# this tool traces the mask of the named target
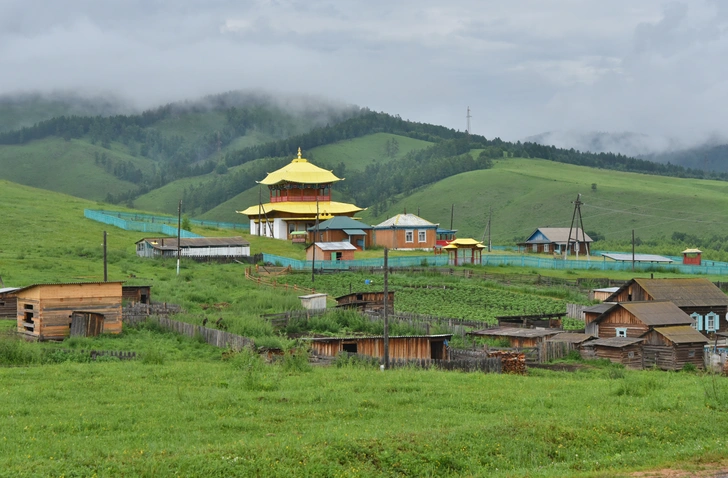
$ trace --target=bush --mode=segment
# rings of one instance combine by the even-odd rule
[[[697,370],[696,366],[692,363],[687,363],[683,365],[682,371],[688,373],[693,373],[697,372]]]
[[[334,363],[338,368],[379,368],[379,360],[374,357],[367,357],[359,355],[346,353],[347,352],[340,352],[336,357]]]
[[[307,372],[311,370],[311,365],[309,362],[309,355],[308,351],[302,348],[288,351],[283,355],[283,359],[281,362],[281,367],[284,372]]]
[[[19,338],[13,337],[0,337],[0,365],[28,365],[40,362],[40,350],[32,344],[26,342]]]
[[[146,364],[155,365],[163,365],[166,359],[166,355],[164,351],[159,349],[151,348],[142,353],[142,363]]]

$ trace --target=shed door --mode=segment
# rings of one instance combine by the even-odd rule
[[[104,316],[100,314],[81,313],[75,312],[72,315],[70,335],[73,336],[98,336],[103,330],[103,326]]]
[[[431,349],[431,359],[441,360],[445,359],[444,350],[444,341],[434,341],[430,343]]]

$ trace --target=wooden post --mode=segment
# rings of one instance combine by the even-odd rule
[[[103,230],[103,256],[104,278],[104,282],[108,282],[107,265],[107,232]]]
[[[632,231],[632,270],[634,273],[635,265],[635,243],[634,228]]]
[[[179,277],[180,269],[180,259],[181,251],[180,247],[181,231],[181,206],[182,200],[180,200],[178,206],[178,223],[177,246],[177,267],[176,272]]]
[[[384,298],[383,296],[384,314],[383,318],[384,320],[384,368],[389,370],[389,334],[388,311],[388,249],[385,245],[384,252]]]

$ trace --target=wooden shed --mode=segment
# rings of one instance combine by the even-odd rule
[[[11,287],[6,288],[0,288],[0,319],[15,319],[17,315],[17,291],[21,288]]]
[[[134,286],[126,285],[122,285],[122,300],[128,302],[132,302],[144,304],[151,304],[151,286],[147,285]]]
[[[589,340],[593,339],[594,337],[588,334],[583,333],[565,332],[561,333],[553,336],[546,339],[547,342],[564,342],[576,345],[580,345]]]
[[[656,367],[664,370],[680,370],[689,362],[699,369],[704,369],[704,348],[708,341],[706,337],[692,327],[687,326],[656,327],[648,332],[643,336],[644,340],[642,347],[644,368]]]
[[[606,300],[609,296],[616,292],[620,287],[608,287],[606,288],[599,288],[591,290],[589,294],[589,300],[597,300],[602,302]]]
[[[640,338],[626,337],[612,337],[593,340],[582,344],[582,356],[587,359],[604,358],[609,360],[614,363],[619,363],[628,368],[635,369],[642,369],[642,352],[641,343],[644,339]]]
[[[389,336],[389,354],[391,359],[427,359],[450,360],[446,343],[452,339],[452,334],[444,334],[440,335],[402,336]],[[380,336],[370,336],[368,337],[331,337],[306,339],[310,344],[311,348],[316,354],[328,356],[335,356],[342,351],[380,358],[384,356],[384,338]]]
[[[535,347],[548,338],[564,332],[560,329],[540,328],[495,327],[471,332],[469,334],[470,336],[500,338],[509,340],[509,347],[516,348],[528,348]]]
[[[600,338],[621,337],[637,338],[641,337],[652,328],[659,326],[694,325],[695,321],[670,301],[644,301],[642,302],[634,302],[618,303],[585,326],[585,332]]]
[[[306,260],[327,261],[340,261],[353,260],[356,247],[347,242],[318,242],[310,245],[306,250]],[[314,250],[315,252],[315,258],[314,257]]]
[[[586,326],[592,322],[597,318],[610,309],[616,305],[616,303],[611,303],[603,302],[603,303],[588,307],[584,308],[582,311],[582,317],[584,321]]]
[[[381,313],[384,309],[384,291],[371,291],[367,292],[357,292],[344,295],[336,298],[338,308],[347,308],[356,309],[365,312],[370,312]],[[394,313],[394,303],[395,291],[388,291],[387,309],[389,313]]]
[[[87,314],[98,314],[103,316],[103,333],[119,334],[122,329],[122,282],[96,282],[92,283],[64,283],[31,285],[18,290],[17,295],[17,331],[38,340],[62,340],[70,335],[74,312],[82,311]]]
[[[728,331],[728,296],[709,280],[702,278],[680,278],[652,279],[634,278],[621,287],[606,300],[613,302],[646,301],[670,301],[694,319],[696,323],[696,329],[707,336],[712,336],[716,332],[723,332]]]
[[[321,310],[327,308],[327,300],[328,294],[324,293],[316,293],[312,294],[304,295],[297,297],[301,300],[301,304],[304,309],[311,310]]]

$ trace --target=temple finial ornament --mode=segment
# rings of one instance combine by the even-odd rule
[[[297,158],[300,159],[302,159],[302,154],[301,149],[299,146],[298,151]]]

